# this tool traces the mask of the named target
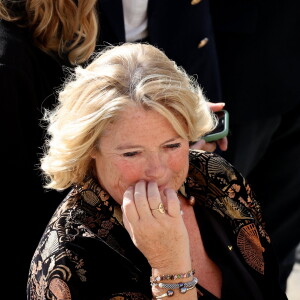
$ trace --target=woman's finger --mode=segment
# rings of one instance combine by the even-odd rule
[[[165,189],[164,193],[166,197],[167,201],[167,206],[168,214],[172,217],[177,217],[182,214],[181,213],[180,201],[179,201],[177,193],[172,189],[168,188],[169,189]]]
[[[224,102],[212,103],[214,102],[207,102],[207,104],[211,110],[212,111],[214,112],[222,110],[224,108],[225,104]]]
[[[225,151],[228,149],[228,141],[227,137],[223,137],[225,138],[222,138],[216,141],[220,149],[220,150]]]
[[[206,142],[202,139],[201,138],[198,142],[191,146],[191,149],[201,150],[209,152],[214,152],[216,150],[216,146],[217,146],[215,141],[211,142]]]
[[[160,217],[166,213],[166,203],[163,202],[159,191],[157,183],[153,181],[152,181],[148,183],[147,190],[148,201],[151,212],[154,217]]]
[[[151,215],[151,211],[149,205],[147,197],[147,184],[144,180],[140,180],[142,181],[137,182],[135,186],[134,193],[134,200],[137,212],[140,218],[143,218],[148,217]]]
[[[125,192],[124,191],[122,206],[123,215],[123,219],[124,225],[128,223],[129,221],[129,223],[138,221],[139,217],[138,213],[135,206],[134,197],[134,188],[131,186],[129,186]]]

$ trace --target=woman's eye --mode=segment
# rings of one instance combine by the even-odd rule
[[[181,147],[181,143],[176,143],[174,144],[169,144],[165,146],[165,147],[169,149],[173,149],[180,148]]]
[[[126,157],[132,157],[137,155],[139,153],[136,151],[132,152],[129,152],[123,153],[123,156]]]

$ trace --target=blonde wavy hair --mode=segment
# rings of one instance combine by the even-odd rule
[[[101,136],[108,125],[116,121],[121,112],[128,107],[141,107],[147,110],[155,110],[168,119],[180,136],[190,141],[195,141],[215,127],[216,121],[206,102],[207,101],[195,79],[189,76],[160,50],[148,44],[126,43],[120,46],[109,47],[97,54],[86,68],[80,66],[76,68],[59,94],[58,105],[52,112],[47,112],[44,119],[48,122],[48,139],[46,143],[44,156],[41,160],[41,167],[48,181],[45,187],[60,190],[65,189],[75,184],[82,184],[84,178],[94,170],[94,162],[91,156],[94,150],[101,151],[98,147]]]
[[[28,27],[32,34],[32,38],[35,45],[44,52],[50,55],[56,54],[62,58],[67,57],[70,63],[74,65],[86,62],[95,49],[98,30],[98,21],[95,7],[97,0],[1,0],[0,3],[0,19],[15,23],[23,27]]]

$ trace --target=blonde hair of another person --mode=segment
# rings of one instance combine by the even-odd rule
[[[30,30],[34,44],[44,52],[50,55],[56,54],[62,58],[67,56],[70,63],[74,65],[86,62],[95,49],[98,30],[98,22],[95,7],[97,0],[80,0],[76,1],[72,0],[22,0],[18,1],[4,0],[0,0],[0,19],[15,23],[22,27],[26,27]]]
[[[126,43],[120,46],[109,47],[96,55],[91,63],[85,68],[78,66],[74,71],[59,94],[57,107],[51,112],[46,112],[44,120],[48,122],[48,138],[46,142],[44,156],[41,160],[41,166],[46,178],[46,188],[61,190],[65,189],[75,184],[82,184],[86,176],[91,174],[94,162],[90,155],[98,146],[99,140],[108,126],[117,120],[119,115],[128,107],[157,111],[168,120],[180,136],[190,141],[194,141],[213,129],[216,125],[216,121],[207,104],[201,89],[194,78],[190,77],[161,51],[153,46],[147,44],[131,43]]]

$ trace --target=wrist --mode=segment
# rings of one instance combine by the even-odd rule
[[[178,263],[175,264],[173,259],[172,263],[164,264],[163,264],[159,267],[152,267],[152,276],[153,278],[158,276],[167,275],[174,275],[183,274],[188,272],[192,270],[192,266],[190,258],[186,260],[187,261],[182,260]]]

